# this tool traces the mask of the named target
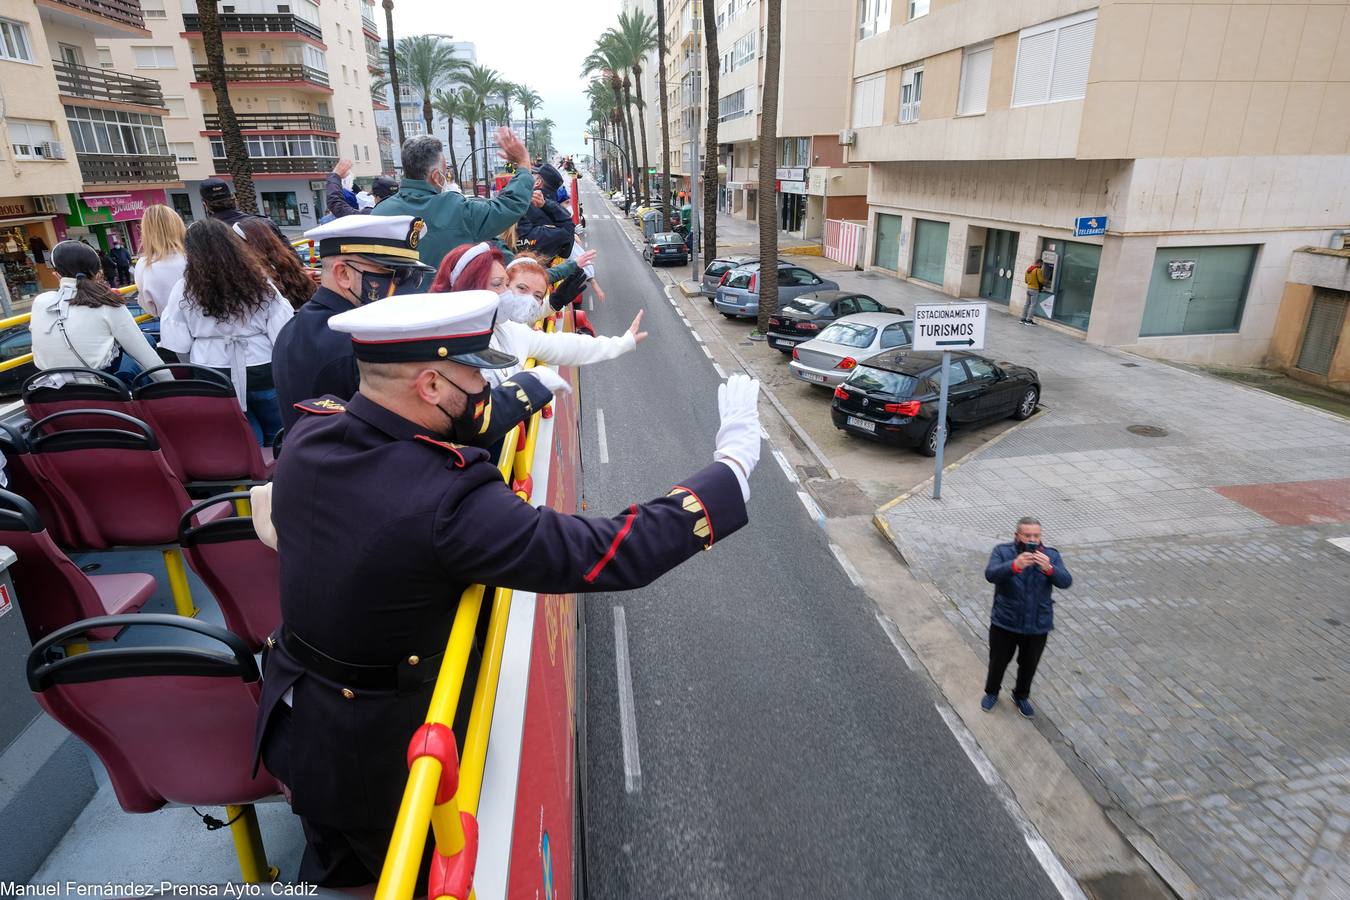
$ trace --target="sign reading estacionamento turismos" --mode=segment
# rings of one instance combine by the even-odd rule
[[[914,311],[914,332],[913,349],[918,351],[980,350],[984,348],[987,313],[987,304],[982,302],[945,304],[917,305]]]

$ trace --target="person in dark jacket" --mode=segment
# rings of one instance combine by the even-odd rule
[[[356,195],[346,188],[345,182],[353,164],[350,159],[342,159],[326,178],[325,198],[327,210],[336,218],[354,214],[369,214],[374,210],[373,206],[361,208]],[[398,182],[390,177],[381,174],[374,179],[371,189],[376,205],[398,192]]]
[[[1029,699],[1030,688],[1049,633],[1053,628],[1053,588],[1068,589],[1073,580],[1058,551],[1041,543],[1042,529],[1039,520],[1026,516],[1018,521],[1014,542],[997,545],[993,550],[985,571],[986,580],[995,585],[990,631],[989,668],[981,708],[988,713],[996,704],[1006,668],[1016,652],[1018,663],[1016,683],[1012,693],[1013,702],[1023,716],[1031,719],[1036,713]]]
[[[290,241],[271,218],[247,213],[239,209],[231,183],[215,177],[203,180],[199,187],[199,194],[209,216],[218,220],[229,226],[248,218],[260,218],[267,222],[278,237],[289,245]]]
[[[111,249],[108,255],[115,267],[117,279],[116,286],[120,287],[132,284],[131,270],[133,263],[131,254],[118,238],[114,237],[111,244]]]
[[[563,181],[561,173],[552,165],[545,164],[535,167],[535,188],[530,205],[517,224],[517,235],[520,240],[547,257],[560,256],[565,258],[570,255],[575,227],[570,214],[554,198]]]

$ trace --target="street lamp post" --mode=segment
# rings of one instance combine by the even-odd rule
[[[690,256],[691,279],[696,282],[700,280],[700,259],[699,255],[701,235],[699,212],[699,176],[701,168],[698,139],[701,115],[701,75],[702,63],[700,62],[693,71],[693,94],[690,105],[694,111],[691,120],[690,147],[690,194],[691,216],[690,224],[691,240]]]

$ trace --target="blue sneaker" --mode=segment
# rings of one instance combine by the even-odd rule
[[[990,712],[997,702],[998,698],[997,694],[990,694],[986,693],[983,697],[980,704],[981,708],[984,712]]]
[[[1027,698],[1018,698],[1014,697],[1013,701],[1020,713],[1027,718],[1034,718],[1035,714],[1035,709]]]

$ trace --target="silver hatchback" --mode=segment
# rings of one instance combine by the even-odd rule
[[[717,258],[708,263],[701,279],[701,293],[711,300],[716,295],[716,290],[724,275],[733,269],[746,264],[757,262],[758,257],[749,255],[730,255]]]

